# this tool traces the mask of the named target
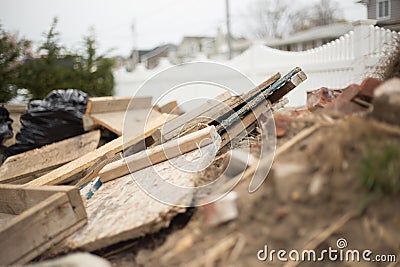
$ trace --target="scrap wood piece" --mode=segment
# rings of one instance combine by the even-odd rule
[[[277,73],[256,87],[241,96],[236,97],[229,94],[224,94],[215,99],[211,99],[201,106],[184,114],[167,124],[162,129],[162,134],[163,140],[170,140],[177,137],[183,132],[187,132],[199,124],[208,124],[221,117],[231,113],[241,105],[249,101],[257,95],[275,82],[280,79],[281,75]]]
[[[83,116],[82,114],[82,119],[83,127],[85,131],[90,131],[95,129],[100,128],[100,125],[96,124],[88,115],[84,114]]]
[[[165,115],[162,115],[157,118],[149,121],[146,125],[146,130],[144,134],[132,135],[123,136],[119,137],[89,153],[86,154],[34,180],[28,183],[30,185],[51,185],[65,183],[73,176],[85,170],[91,166],[104,156],[110,157],[121,151],[125,147],[131,146],[141,142],[148,137],[150,137],[168,119]]]
[[[251,125],[255,123],[258,117],[269,110],[269,106],[262,103],[256,107],[247,114],[239,121],[236,122],[228,128],[228,131],[225,131],[221,136],[222,142],[221,146],[225,146],[227,144],[232,140],[236,138],[240,139],[247,135],[248,134],[248,130],[247,129],[252,126]]]
[[[94,131],[51,144],[19,154],[9,157],[0,168],[0,183],[21,183],[28,182],[35,174],[51,170],[82,156],[96,149],[100,139],[100,131]]]
[[[0,185],[0,212],[15,215],[0,226],[0,261],[2,265],[23,264],[28,262],[38,256],[51,247],[73,233],[87,222],[87,217],[83,203],[78,190],[74,187],[70,186],[53,186],[33,187],[18,185]]]
[[[142,130],[146,120],[151,120],[161,115],[158,111],[153,110],[149,109],[139,109],[125,110],[117,112],[101,113],[90,114],[88,115],[95,125],[97,124],[113,132],[119,136],[121,136],[124,129],[124,122],[126,118],[132,119],[135,126],[130,129],[133,133],[131,134],[136,134]]]
[[[135,96],[134,98],[130,97],[101,97],[89,98],[86,110],[86,114],[108,113],[112,112],[125,111],[127,110],[128,106],[133,109],[146,109],[151,107],[152,97],[148,96]],[[132,99],[132,103],[130,106],[128,105]]]
[[[150,113],[150,119],[160,115],[160,113],[151,109],[151,103],[152,97],[98,97],[96,98],[90,98],[88,103],[83,121],[85,129],[92,129],[97,125],[102,126],[120,136],[122,135],[125,116],[126,112],[134,112],[134,117],[137,122],[142,124],[146,121],[148,113]]]
[[[162,128],[162,139],[159,143],[170,140],[179,135],[180,132],[192,127],[203,120],[207,117],[207,112],[215,107],[219,104],[231,98],[230,92],[226,91],[215,98],[207,100],[204,104],[181,115],[165,124]]]
[[[133,179],[131,175],[128,175],[104,184],[99,189],[90,199],[86,201],[86,210],[88,214],[88,224],[58,245],[51,250],[46,256],[51,256],[60,253],[64,253],[73,250],[95,251],[119,242],[136,238],[159,231],[162,227],[167,227],[174,216],[186,210],[185,208],[165,204],[153,198],[141,189]],[[198,176],[196,173],[189,173],[173,166],[169,161],[166,161],[136,172],[133,176],[137,179],[150,179],[156,170],[167,182],[184,187],[193,187]],[[195,160],[200,156],[197,150],[186,154],[177,158],[183,162]],[[177,196],[176,192],[170,192],[184,205],[190,204],[192,200],[193,195]],[[202,153],[206,153],[211,145],[201,148]]]
[[[286,80],[285,84],[277,90],[275,90],[272,94],[267,96],[268,100],[273,104],[276,103],[284,96],[303,82],[307,79],[307,77],[305,73],[299,68],[295,68],[289,73],[286,76],[282,77],[282,80]]]
[[[182,114],[181,110],[179,108],[178,104],[176,100],[175,100],[167,103],[158,108],[158,111],[162,113],[173,114],[178,115]]]
[[[86,175],[74,185],[78,187],[78,188],[91,181],[97,177],[100,170],[102,169],[108,164],[115,161],[119,160],[123,158],[122,152],[120,152],[112,156],[108,156],[110,157],[104,156],[102,157],[88,169]]]
[[[296,68],[275,82],[270,86],[259,92],[247,102],[243,103],[243,104],[239,109],[227,114],[220,118],[216,119],[218,123],[218,131],[219,133],[233,124],[238,121],[253,109],[259,105],[266,102],[270,104],[277,103],[283,96],[294,88],[307,78],[303,71],[302,72],[300,68]]]
[[[333,223],[327,228],[321,231],[314,235],[308,240],[300,251],[311,250],[316,250],[319,245],[342,227],[350,220],[360,215],[360,211],[358,210],[350,210]],[[284,267],[293,267],[298,266],[301,262],[292,261],[285,264]]]
[[[228,129],[237,127],[236,131],[244,128],[241,126],[247,122],[246,128],[255,122],[259,115],[266,112],[271,109],[271,103],[276,103],[286,94],[293,89],[307,78],[303,71],[299,68],[295,68],[285,76],[281,78],[263,91],[259,92],[259,94],[254,96],[250,101],[245,103],[241,108],[222,120],[218,119],[218,133],[222,133]],[[230,139],[236,135],[235,130],[234,133]],[[224,144],[228,143],[226,138]]]
[[[108,164],[99,173],[101,180],[104,183],[130,173],[143,169],[147,167],[181,155],[196,149],[216,142],[217,138],[219,138],[214,126],[210,126],[201,130],[170,141],[164,144],[156,146]]]

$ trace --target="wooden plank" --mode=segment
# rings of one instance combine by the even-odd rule
[[[275,82],[281,77],[279,73],[277,73],[262,83],[258,86],[239,97],[231,97],[221,102],[221,100],[217,101],[212,99],[207,103],[196,109],[191,112],[183,114],[175,120],[165,125],[162,129],[162,138],[164,142],[175,138],[181,134],[181,133],[190,132],[200,124],[208,124],[224,116],[248,101]]]
[[[0,228],[7,223],[12,219],[17,216],[17,215],[5,213],[0,212]]]
[[[181,114],[181,112],[178,106],[178,104],[176,100],[169,102],[160,107],[158,111],[162,113],[172,114],[176,114],[177,115]]]
[[[19,185],[0,185],[0,196],[5,199],[4,195],[8,195],[9,206],[1,205],[0,209],[3,213],[8,210],[1,209],[5,207],[8,209],[13,206],[20,204],[13,201],[20,201],[26,203],[19,206],[22,210],[18,210],[18,215],[12,217],[4,224],[0,226],[0,262],[5,265],[16,264],[23,264],[31,260],[70,235],[86,223],[87,219],[82,200],[77,189],[71,186],[67,187],[47,187],[39,188],[27,187]],[[13,211],[17,211],[14,207]]]
[[[153,134],[160,126],[164,124],[168,117],[164,115],[160,115],[157,119],[151,120],[146,124],[144,134],[143,133],[144,126],[141,128],[142,132],[138,134],[137,132],[133,131],[131,133],[127,133],[124,137],[121,136],[89,153],[66,164],[28,183],[30,185],[45,185],[60,184],[66,181],[73,176],[88,168],[104,156],[109,157],[120,151],[125,147],[137,144]]]
[[[34,175],[39,172],[44,172],[53,169],[82,156],[96,149],[100,138],[100,131],[95,131],[74,137],[22,153],[9,157],[0,168],[0,183],[18,183],[18,180]]]
[[[210,126],[196,132],[168,142],[164,144],[153,147],[117,161],[111,163],[105,166],[99,173],[99,175],[103,183],[142,169],[178,156],[196,149],[216,142],[218,135],[214,126]]]
[[[103,184],[99,189],[85,204],[88,215],[88,224],[49,251],[45,256],[50,256],[68,252],[72,250],[78,250],[95,251],[125,240],[128,240],[156,232],[169,225],[171,219],[177,214],[186,210],[185,208],[165,204],[154,199],[141,189],[132,179],[132,175],[128,175]],[[193,187],[199,174],[188,172],[172,166],[168,160],[148,168],[138,171],[133,176],[138,179],[151,179],[154,175],[156,171],[162,178],[170,183],[184,187]],[[196,160],[199,155],[198,151],[192,151],[183,156],[176,158],[176,160],[181,160],[180,165],[184,162]],[[177,199],[182,199],[182,204],[189,204],[192,199],[192,195],[187,195],[183,196],[177,196]],[[208,152],[209,147],[202,147],[202,154]],[[176,191],[169,194],[176,196]],[[164,190],[160,186],[159,190]],[[161,192],[168,194],[168,192]]]
[[[230,92],[227,91],[222,94],[218,95],[215,99],[210,99],[206,101],[207,102],[200,106],[199,107],[189,111],[174,119],[165,124],[161,129],[162,135],[166,136],[164,140],[169,140],[173,138],[167,138],[170,133],[174,131],[175,132],[178,130],[187,123],[207,112],[211,109],[212,109],[219,104],[231,98],[232,97],[230,93]]]
[[[78,191],[75,187],[71,186],[44,186],[36,187],[38,186],[20,185],[0,184],[0,212],[12,214],[19,214],[28,209],[32,207],[37,203],[44,200],[50,196],[56,193],[61,192],[66,193],[70,201],[74,207],[75,212],[81,217],[85,217],[86,213],[81,204],[81,199]]]
[[[301,83],[307,79],[307,78],[306,74],[302,71],[301,71],[298,73],[293,77],[281,88],[268,97],[268,100],[273,104],[277,102],[284,96],[296,87]]]
[[[262,103],[257,106],[243,118],[238,122],[237,122],[227,129],[221,136],[222,143],[221,146],[225,146],[227,144],[232,140],[236,138],[240,139],[244,137],[248,134],[247,129],[254,123],[255,123],[258,117],[269,110],[269,106],[268,105],[264,105],[264,103]]]
[[[134,119],[135,127],[131,128],[134,130],[141,131],[146,120],[150,120],[160,116],[160,113],[157,111],[149,109],[136,109],[132,110],[125,110],[117,112],[99,113],[95,113],[87,114],[87,116],[93,120],[94,124],[100,125],[113,132],[120,136],[122,135],[124,124],[125,118]]]
[[[131,97],[102,97],[90,98],[87,105],[86,114],[105,113],[122,111],[126,111],[128,108],[128,106],[133,109],[147,109],[151,107],[152,97],[148,96],[137,96],[133,98]],[[133,101],[131,106],[128,104]]]
[[[26,176],[19,178],[16,180],[12,182],[8,182],[8,184],[24,184],[29,182],[41,176],[46,174],[52,170],[59,167],[60,166],[54,166],[54,168],[51,168],[47,170],[43,171],[38,171],[32,174],[33,175]]]
[[[82,117],[83,127],[85,131],[89,131],[99,128],[100,125],[94,123],[94,122],[89,116],[89,115],[84,114]]]

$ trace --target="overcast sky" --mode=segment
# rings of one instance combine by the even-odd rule
[[[131,25],[135,23],[136,45],[141,48],[150,48],[165,43],[178,43],[184,35],[215,35],[217,27],[224,27],[225,13],[225,0],[113,0],[14,0],[0,0],[0,22],[6,30],[18,31],[21,35],[38,43],[42,38],[42,33],[47,30],[54,16],[58,16],[59,20],[58,29],[61,34],[61,42],[69,48],[79,47],[83,35],[87,33],[90,26],[94,26],[100,43],[100,47],[102,51],[115,48],[114,54],[128,56],[134,42]],[[257,0],[230,0],[231,8],[232,32],[236,35],[244,34],[249,31],[248,14],[249,6]],[[353,0],[338,0],[344,11],[345,19],[352,20],[366,18],[366,8],[359,4],[355,4]],[[314,2],[318,0],[295,0],[296,5],[300,6],[304,3]]]

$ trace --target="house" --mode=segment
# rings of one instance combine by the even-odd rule
[[[205,36],[187,36],[183,38],[181,42],[178,46],[176,53],[176,59],[177,63],[186,62],[195,59],[201,54],[209,59],[220,61],[218,60],[227,60],[229,57],[229,49],[228,49],[226,33],[225,33],[219,28],[215,37]],[[241,37],[232,37],[231,40],[232,51],[232,55],[235,56],[242,53],[252,45],[251,41]]]
[[[288,51],[302,51],[314,48],[330,42],[334,40],[347,33],[353,29],[353,24],[346,22],[336,23],[328,25],[315,27],[302,31],[293,34],[288,37],[280,39],[271,39],[264,42],[267,46],[281,50]]]
[[[368,19],[372,19],[377,20],[377,26],[383,27],[391,30],[400,31],[400,0],[361,0],[357,2],[367,5]]]
[[[178,62],[182,62],[189,61],[195,58],[199,54],[203,54],[207,56],[211,54],[215,53],[216,49],[216,44],[215,46],[216,41],[214,37],[200,36],[185,36],[182,40],[177,49],[176,55]]]
[[[172,44],[167,44],[158,47],[142,55],[140,60],[148,69],[152,69],[156,67],[159,63],[161,58],[174,58],[175,56],[176,50],[176,46]]]
[[[147,67],[145,68],[151,69],[155,68],[158,64],[161,58],[175,58],[176,46],[172,44],[164,44],[166,45],[161,45],[149,50],[133,50],[129,58],[127,66],[127,71],[131,71],[135,69],[135,67],[138,63],[142,63]]]

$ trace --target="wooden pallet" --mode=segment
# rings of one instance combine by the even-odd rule
[[[24,264],[35,258],[86,224],[87,220],[87,215],[81,198],[77,188],[70,186],[47,186],[37,187],[17,185],[0,185],[0,261],[1,265]]]

